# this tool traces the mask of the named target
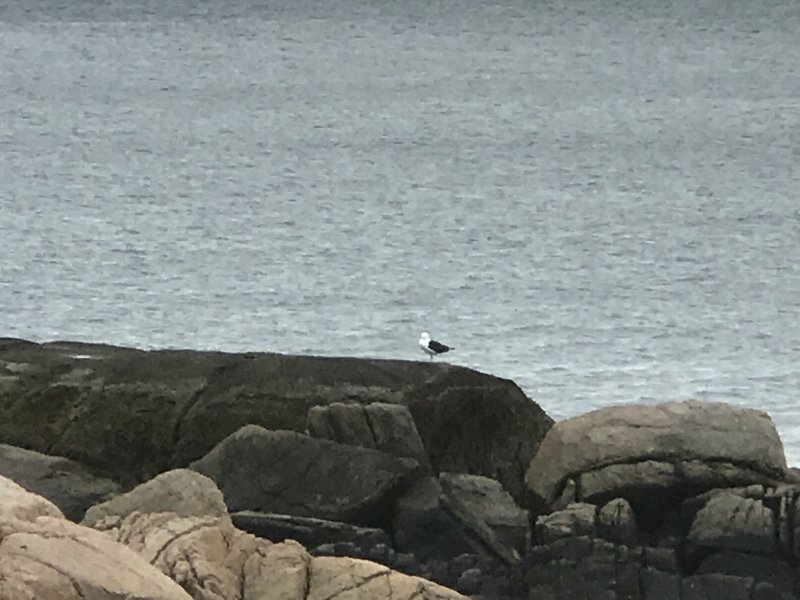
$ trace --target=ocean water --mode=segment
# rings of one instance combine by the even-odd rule
[[[71,339],[137,346],[301,353],[426,360],[415,344],[422,329],[456,348],[445,360],[512,379],[557,420],[611,404],[697,398],[765,409],[775,421],[792,464],[800,463],[800,5],[793,1],[466,1],[227,2],[0,2],[0,335],[38,340]]]

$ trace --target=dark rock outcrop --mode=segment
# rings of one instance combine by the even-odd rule
[[[522,498],[524,473],[552,420],[512,382],[444,363],[296,356],[265,353],[239,354],[174,350],[147,351],[103,345],[72,342],[37,343],[0,338],[0,441],[38,451],[72,458],[130,487],[170,468],[183,467],[209,452],[218,442],[244,425],[255,424],[270,429],[305,431],[310,407],[340,402],[400,404],[409,407],[434,472],[447,471],[480,474],[496,479],[518,500]]]
[[[47,498],[61,510],[65,517],[73,521],[80,521],[88,508],[113,496],[121,491],[121,487],[114,481],[93,475],[85,466],[63,457],[51,456],[5,444],[0,444],[0,476],[4,476],[21,485],[29,491]]]

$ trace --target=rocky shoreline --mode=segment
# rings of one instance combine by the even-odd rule
[[[376,598],[595,599],[774,599],[800,597],[797,566],[800,559],[800,484],[785,460],[781,441],[767,413],[719,403],[690,401],[610,407],[556,423],[510,381],[443,363],[167,350],[150,352],[97,344],[0,340],[0,599],[77,598],[314,599]]]

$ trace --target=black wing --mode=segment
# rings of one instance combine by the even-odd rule
[[[429,349],[437,353],[443,353],[449,351],[451,348],[435,340],[431,340],[428,345]]]

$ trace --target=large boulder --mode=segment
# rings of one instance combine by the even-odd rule
[[[396,497],[420,475],[420,467],[414,459],[397,457],[373,450],[318,439],[290,431],[270,431],[255,425],[248,425],[229,436],[204,457],[192,463],[191,468],[212,478],[223,492],[229,510],[233,512],[246,510],[321,518],[364,525],[372,525],[384,523]]]
[[[376,563],[348,558],[312,557],[298,542],[273,543],[238,530],[232,526],[230,520],[212,517],[178,517],[170,513],[152,514],[133,513],[123,519],[109,518],[97,524],[113,539],[123,541],[189,592],[195,598],[206,600],[319,600],[337,598],[356,600],[371,600],[379,598],[434,600],[464,600],[462,596],[453,591],[417,577],[403,575]]]
[[[170,468],[183,467],[203,456],[225,437],[248,423],[270,428],[305,432],[309,408],[339,402],[402,404],[409,408],[434,471],[467,472],[495,478],[518,500],[522,497],[524,472],[552,420],[512,382],[445,363],[281,355],[268,353],[237,354],[173,350],[149,351],[73,342],[34,343],[21,340],[0,339],[0,441],[77,460],[130,487]]]
[[[769,416],[761,411],[712,402],[686,401],[644,406],[634,405],[608,407],[560,422],[550,429],[526,472],[526,484],[536,500],[550,506],[568,489],[572,500],[602,503],[617,497],[624,498],[646,510],[648,506],[657,514],[665,503],[673,505],[685,498],[711,488],[774,482],[786,477],[786,465],[782,443]]]
[[[170,512],[180,516],[198,516],[207,515],[225,517],[228,513],[222,492],[210,478],[190,469],[177,469],[163,473],[127,492],[90,508],[81,523],[90,527],[101,519],[112,515],[124,517],[133,512],[153,513],[162,512]]]
[[[0,444],[0,475],[13,480],[29,491],[49,499],[71,520],[80,521],[89,507],[96,503],[104,501],[121,491],[120,485],[109,479],[95,476],[81,464],[63,457],[51,456],[5,444]]]
[[[112,600],[120,598],[134,598],[138,600],[191,600],[189,595],[135,552],[100,532],[72,523],[61,516],[57,508],[48,501],[27,491],[4,477],[0,477],[0,598],[11,600],[32,600],[43,598],[50,600]]]

